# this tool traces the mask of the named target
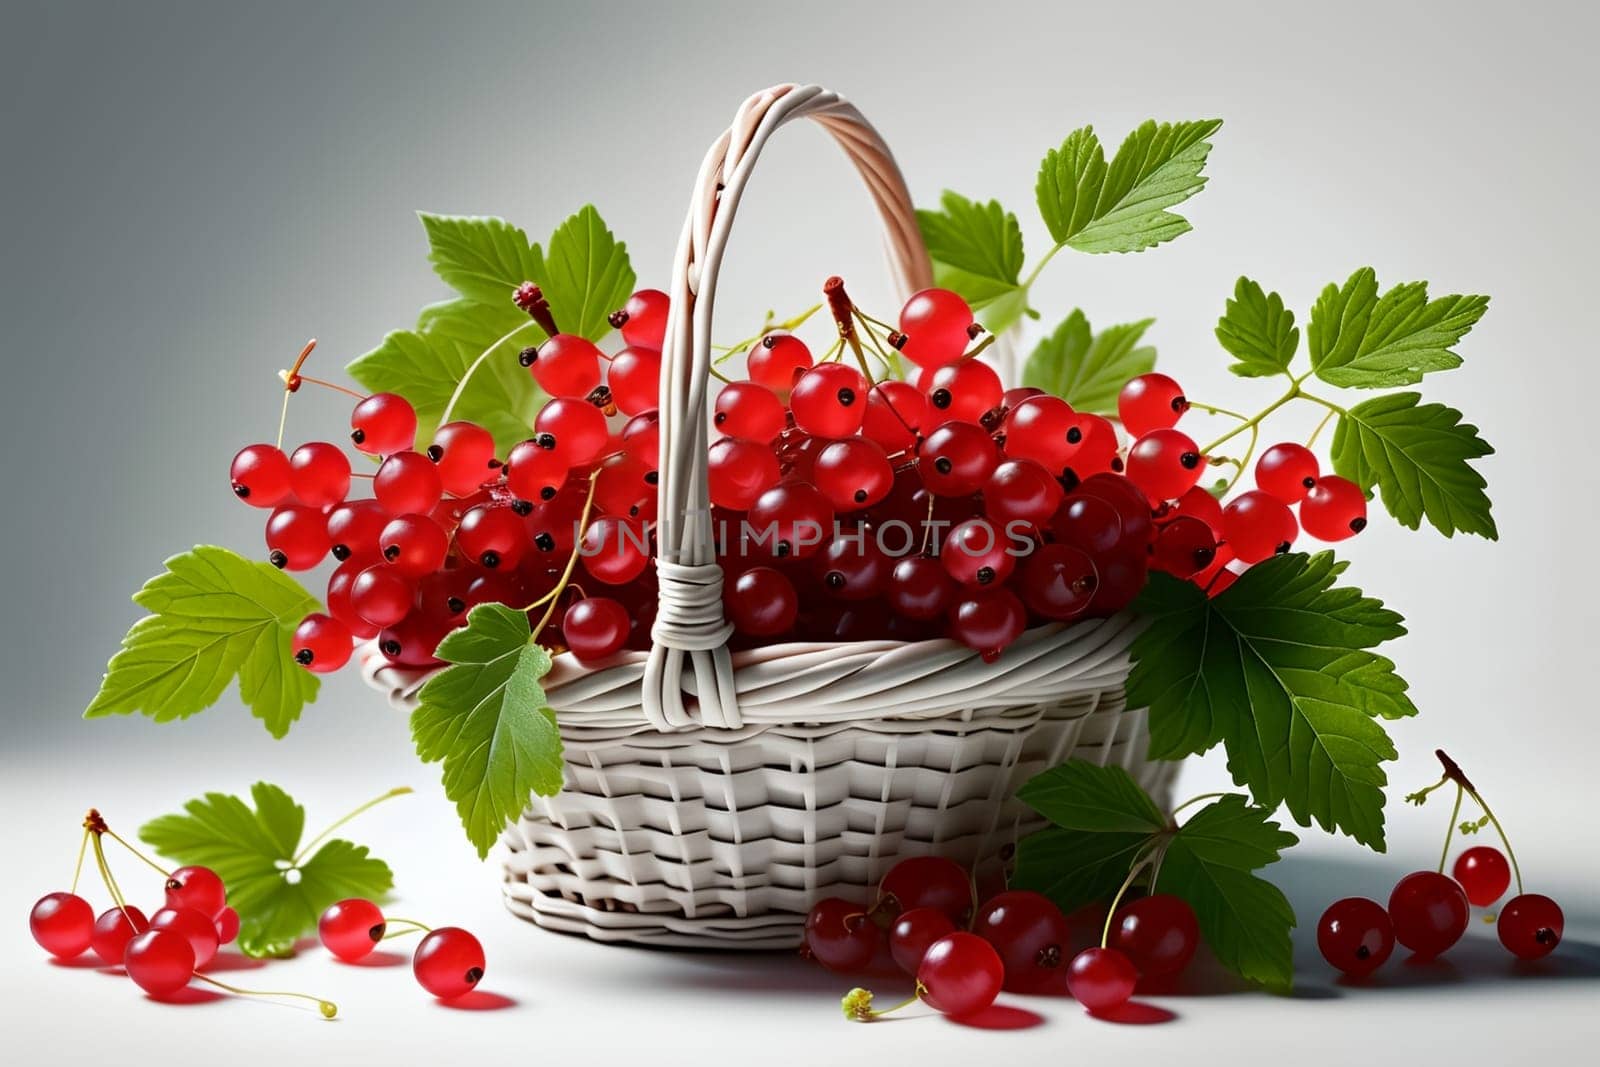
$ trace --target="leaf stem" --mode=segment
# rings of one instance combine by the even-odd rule
[[[579,558],[592,509],[598,478],[602,468],[596,467],[591,475],[587,496],[580,516],[573,547],[561,576],[552,592],[550,602],[539,622],[530,633],[529,642],[536,643],[539,636],[552,617],[559,602],[560,594],[569,584]]]
[[[1306,442],[1306,446],[1309,450],[1315,443],[1322,431],[1338,412],[1334,410],[1330,409],[1316,427]]]
[[[1211,792],[1194,796],[1175,807],[1170,814],[1174,818],[1181,811],[1202,801],[1219,799],[1231,795],[1224,792]]]
[[[1037,279],[1045,267],[1066,245],[1062,242],[1053,246],[1050,250],[1046,252],[1022,283],[1020,287],[1026,292],[1030,290],[1032,285]]]
[[[1289,389],[1278,399],[1252,417],[1244,420],[1241,424],[1233,428],[1202,448],[1201,453],[1207,455],[1222,444],[1243,432],[1254,429],[1266,417],[1296,398],[1308,395],[1301,392],[1298,380],[1294,381]]]
[[[503,344],[529,327],[538,325],[534,320],[530,319],[500,337],[483,350],[465,370],[443,410],[438,421],[441,426],[448,423],[455,407],[464,393],[465,387],[473,375],[492,353]]]
[[[291,862],[292,867],[298,867],[307,855],[337,829],[362,813],[391,798],[412,793],[412,787],[405,786],[395,788],[358,806],[327,827],[297,852]]]

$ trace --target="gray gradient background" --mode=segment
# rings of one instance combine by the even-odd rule
[[[257,552],[263,514],[239,506],[225,488],[226,461],[243,441],[272,438],[277,370],[311,334],[322,339],[315,367],[328,373],[445,293],[428,268],[415,210],[503,214],[539,236],[591,200],[628,244],[642,281],[661,285],[702,150],[750,90],[781,80],[817,80],[852,97],[892,143],[921,204],[945,187],[1002,200],[1019,214],[1033,255],[1047,243],[1031,202],[1037,158],[1073,127],[1092,120],[1111,142],[1144,117],[1225,117],[1203,194],[1183,209],[1196,229],[1173,244],[1136,257],[1061,255],[1035,291],[1052,319],[1078,304],[1099,324],[1157,315],[1150,337],[1192,395],[1239,408],[1272,398],[1274,387],[1231,379],[1210,331],[1236,276],[1248,271],[1304,310],[1322,284],[1370,262],[1385,284],[1426,277],[1438,292],[1489,292],[1494,303],[1462,349],[1467,365],[1422,386],[1427,396],[1459,406],[1499,450],[1487,462],[1501,543],[1404,531],[1383,517],[1349,547],[1350,578],[1405,612],[1413,633],[1392,647],[1423,715],[1390,728],[1403,753],[1391,779],[1408,790],[1433,778],[1432,747],[1449,746],[1528,840],[1523,862],[1578,892],[1569,910],[1594,915],[1595,831],[1559,821],[1594,804],[1596,564],[1594,292],[1595,16],[1554,5],[1053,5],[975,4],[782,5],[40,4],[5,3],[0,31],[0,176],[3,186],[4,581],[1,791],[66,828],[82,805],[140,798],[139,819],[194,792],[270,777],[338,804],[404,780],[436,792],[435,772],[417,770],[403,724],[349,674],[334,678],[286,742],[273,743],[232,697],[185,725],[77,718],[135,610],[126,598],[165,556],[200,540]],[[864,304],[889,311],[871,215],[843,160],[816,130],[793,129],[773,144],[743,209],[718,308],[726,335],[742,334],[767,306],[801,307],[825,274],[843,272]],[[307,390],[291,412],[289,441],[340,433],[348,405]],[[445,893],[491,896],[493,877],[442,835],[425,851],[449,849]],[[1444,816],[1412,812],[1390,804],[1396,851],[1427,851]],[[449,812],[432,796],[389,825],[448,836]],[[67,836],[10,825],[8,844],[65,852]],[[1391,871],[1341,842],[1330,852],[1382,883]],[[1187,774],[1195,790],[1225,780],[1215,756]]]

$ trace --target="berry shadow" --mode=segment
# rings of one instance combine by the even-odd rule
[[[957,1025],[977,1029],[1007,1031],[1032,1029],[1045,1023],[1044,1017],[1030,1010],[1006,1004],[995,1003],[983,1010],[968,1016],[957,1018],[952,1017],[948,1020]]]
[[[475,989],[459,997],[448,1000],[437,1001],[438,1006],[450,1010],[472,1012],[497,1011],[517,1007],[519,1002],[513,998],[486,990]]]
[[[385,968],[405,965],[410,961],[410,957],[394,952],[375,950],[365,957],[354,961],[341,960],[334,956],[334,962],[341,966],[356,968]]]
[[[211,1004],[227,999],[222,993],[190,985],[169,994],[158,996],[146,993],[146,999],[165,1005],[178,1006],[199,1006]]]
[[[1175,1021],[1179,1018],[1178,1014],[1166,1008],[1145,1002],[1133,1000],[1111,1010],[1087,1013],[1094,1019],[1120,1025],[1159,1025]]]
[[[63,959],[56,957],[49,957],[48,961],[51,966],[67,969],[82,970],[102,969],[107,970],[116,969],[120,974],[120,967],[113,968],[91,952],[87,952],[76,957],[69,959]]]
[[[205,974],[258,970],[266,966],[266,960],[254,959],[237,952],[220,952],[203,967],[198,968],[200,973]]]

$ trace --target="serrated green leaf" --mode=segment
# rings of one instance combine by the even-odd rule
[[[540,282],[559,330],[598,341],[612,331],[607,316],[623,306],[633,291],[636,279],[624,244],[616,240],[593,205],[587,205],[568,219],[550,237],[545,265],[546,275]]]
[[[1450,295],[1429,301],[1426,282],[1402,283],[1379,295],[1377,277],[1371,267],[1358,269],[1342,286],[1328,285],[1312,308],[1307,334],[1311,364],[1318,377],[1338,387],[1380,388],[1419,383],[1426,373],[1459,367],[1461,359],[1452,349],[1485,313],[1490,298],[1479,295]]]
[[[1045,771],[1032,778],[1017,791],[1017,797],[1058,827],[1068,830],[1096,832],[1124,832],[1148,835],[1166,828],[1166,820],[1150,798],[1121,766],[1102,766],[1079,759]]]
[[[1296,923],[1292,907],[1277,887],[1251,873],[1277,860],[1280,852],[1298,840],[1270,819],[1271,809],[1248,805],[1242,796],[1227,795],[1196,812],[1171,838],[1161,863],[1157,891],[1174,893],[1192,906],[1207,944],[1227,969],[1274,989],[1285,990],[1292,984],[1293,968],[1290,932]]]
[[[1017,321],[1026,309],[1026,290],[1018,282],[1024,258],[1022,233],[1016,216],[1004,210],[997,201],[975,202],[949,190],[942,195],[940,211],[917,210],[917,219],[934,266],[936,285],[962,294],[991,333],[1000,333]]]
[[[469,838],[484,857],[507,824],[522,813],[532,792],[548,796],[560,790],[563,782],[562,744],[555,717],[539,682],[552,666],[548,652],[533,643],[526,613],[492,602],[474,607],[465,626],[444,637],[435,654],[450,665],[427,680],[419,694],[420,703],[410,719],[417,753],[426,762],[443,761],[445,794],[455,803]]]
[[[162,723],[191,716],[213,705],[237,676],[242,699],[275,737],[283,737],[319,688],[318,679],[293,661],[292,632],[307,613],[319,610],[320,604],[293,579],[268,563],[250,560],[217,546],[200,546],[165,561],[166,572],[151,579],[132,599],[150,614],[133,625],[110,663],[98,692],[84,713],[87,718],[138,712]]]
[[[1151,622],[1132,647],[1133,666],[1128,687],[1129,705],[1150,707],[1151,758],[1178,758],[1224,744],[1232,777],[1268,809],[1284,803],[1299,824],[1341,830],[1380,851],[1383,847],[1383,762],[1397,757],[1391,740],[1375,719],[1416,714],[1393,662],[1369,650],[1405,633],[1400,616],[1358,590],[1333,584],[1345,566],[1326,553],[1280,555],[1252,567],[1214,599],[1192,584],[1154,572],[1135,608]]]
[[[1177,237],[1191,228],[1186,219],[1167,210],[1198,192],[1207,180],[1200,175],[1211,147],[1209,139],[1222,124],[1218,119],[1159,125],[1149,120],[1127,136],[1108,167],[1102,146],[1091,127],[1080,128],[1068,136],[1060,148],[1048,152],[1037,175],[1036,196],[1043,219],[1055,241],[1085,252],[1137,252]]]
[[[320,913],[335,901],[351,897],[377,898],[394,886],[390,868],[365,848],[342,839],[329,839],[309,857],[295,861],[304,827],[304,809],[279,787],[260,781],[251,788],[254,810],[238,796],[213,792],[184,804],[184,814],[163,816],[143,825],[139,838],[178,864],[210,866],[228,886],[228,903],[240,914],[240,950],[255,957],[289,954],[296,939],[314,930]]]
[[[347,366],[347,373],[370,392],[396,392],[410,401],[418,413],[418,448],[431,444],[441,416],[465,373],[483,356],[450,416],[475,422],[492,432],[501,456],[527,437],[544,396],[518,357],[521,347],[543,341],[544,334],[535,323],[508,304],[503,308],[460,299],[428,306],[421,313],[417,330],[391,332],[377,348],[358,357]]]
[[[1246,377],[1265,377],[1287,372],[1297,351],[1300,334],[1293,312],[1286,309],[1278,292],[1266,293],[1258,283],[1246,277],[1237,280],[1234,297],[1227,302],[1224,314],[1218,323],[1215,333],[1223,348],[1237,359],[1229,368],[1234,374]]]
[[[1386,509],[1404,526],[1417,530],[1423,517],[1448,538],[1458,531],[1497,540],[1498,536],[1484,477],[1468,462],[1494,453],[1494,449],[1480,437],[1476,426],[1463,422],[1461,412],[1441,404],[1422,404],[1420,394],[1407,392],[1380,396],[1351,407],[1338,420],[1331,448],[1334,471],[1358,485],[1370,495],[1376,485]]]
[[[1051,334],[1041,340],[1026,360],[1023,371],[1024,385],[1035,387],[1065,399],[1075,410],[1115,416],[1117,409],[1117,397],[1123,385],[1131,378],[1150,371],[1156,363],[1156,349],[1138,344],[1154,319],[1109,327],[1095,335],[1082,311],[1075,309]]]
[[[501,218],[482,216],[453,216],[419,213],[430,244],[430,261],[441,279],[468,299],[493,308],[511,308],[514,291],[526,280],[543,285],[547,276],[545,258],[539,246],[529,241],[524,231]]]
[[[1008,883],[1010,888],[1032,890],[1048,896],[1065,912],[1069,913],[1090,903],[1107,901],[1126,878],[1136,858],[1151,842],[1151,835],[1143,833],[1093,832],[1050,827],[1025,837],[1019,842],[1015,870]]]

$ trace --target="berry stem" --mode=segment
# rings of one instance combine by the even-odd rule
[[[870,1022],[910,1006],[918,1001],[926,991],[921,982],[917,982],[914,992],[909,998],[885,1009],[875,1009],[871,1007],[874,994],[860,987],[853,989],[842,998],[841,1005],[846,1017],[852,1020],[862,1022]]]
[[[1458,788],[1457,800],[1451,819],[1451,833],[1456,827],[1463,792],[1474,800],[1489,823],[1493,825],[1505,849],[1514,873],[1519,895],[1523,892],[1523,882],[1518,861],[1503,826],[1458,764],[1441,749],[1437,749],[1435,753],[1445,771],[1439,782],[1406,797],[1409,802],[1421,805],[1429,794],[1448,782],[1454,782]],[[1447,853],[1450,836],[1447,832],[1446,847]],[[1441,860],[1440,873],[1445,869]]]
[[[825,305],[819,302],[799,314],[781,322],[773,323],[774,314],[769,308],[760,332],[752,336],[744,338],[730,346],[715,345],[711,347],[721,353],[713,362],[720,364],[752,346],[763,337],[774,330],[784,330],[791,331],[802,325]]]
[[[1315,443],[1322,431],[1338,412],[1330,408],[1323,418],[1318,424],[1306,442],[1306,446],[1309,450]]]
[[[1239,434],[1248,430],[1253,430],[1269,415],[1298,397],[1305,396],[1309,399],[1314,399],[1301,392],[1299,381],[1295,380],[1282,396],[1252,417],[1247,419],[1200,449],[1201,453],[1208,455],[1218,447]]]
[[[301,374],[292,376],[293,381],[308,383],[329,389],[357,399],[358,401],[366,399],[366,395],[337,383],[306,375]]]
[[[395,788],[360,805],[332,823],[299,850],[290,863],[297,868],[308,854],[334,831],[354,818],[388,799],[412,793],[412,787],[405,786]]]
[[[311,338],[304,346],[289,370],[280,374],[285,386],[280,415],[276,446],[281,450],[290,397],[298,388],[300,370],[317,344],[317,339]]]
[[[170,872],[151,859],[141,851],[106,826],[103,832],[158,873],[165,879],[170,877]]]
[[[464,393],[467,384],[474,374],[494,351],[529,327],[539,325],[534,320],[530,319],[509,331],[493,342],[479,354],[464,372],[442,412],[438,421],[441,426],[451,421],[451,416],[456,405]]]
[[[105,856],[99,832],[92,832],[92,844],[98,868],[109,895],[131,929],[137,929],[128,913],[126,900],[111,871]]]
[[[1190,400],[1188,406],[1213,415],[1219,415],[1233,418],[1243,422],[1249,422],[1249,417],[1241,413],[1212,405]]]
[[[1516,878],[1518,894],[1523,894],[1524,890],[1520,867],[1508,837],[1498,819],[1476,791],[1469,788],[1468,791],[1495,829],[1501,841],[1505,848]]]
[[[1438,868],[1438,872],[1442,875],[1445,871],[1449,853],[1449,849],[1455,830],[1464,795],[1464,788],[1457,782],[1457,790]]]
[[[590,476],[588,491],[580,517],[573,547],[561,576],[550,597],[550,601],[541,619],[530,633],[529,643],[536,643],[539,636],[551,619],[558,604],[560,595],[570,582],[580,555],[583,539],[587,529],[592,510],[598,477],[602,469],[598,465]]]
[[[321,1013],[325,1018],[332,1019],[337,1015],[337,1006],[333,1003],[320,998],[301,993],[284,991],[264,991],[244,989],[220,981],[207,975],[195,972],[193,977],[230,993],[243,996],[292,998],[310,1001],[317,1004]]]
[[[838,329],[840,339],[848,345],[869,385],[874,384],[877,380],[867,362],[855,325],[853,302],[846,292],[842,278],[836,275],[828,278],[823,285],[823,292]]]
[[[398,924],[407,928],[399,930],[389,930],[381,940],[387,940],[391,938],[406,936],[418,932],[432,932],[432,927],[417,921],[398,917],[386,917],[385,920],[388,927],[392,927]]]
[[[1151,865],[1156,850],[1165,851],[1164,839],[1144,848],[1133,864],[1128,875],[1112,899],[1102,933],[1101,949],[1109,946],[1109,936],[1117,908],[1126,893],[1146,867]]]
[[[72,879],[70,893],[75,896],[80,881],[82,868],[88,847],[91,832],[86,826],[82,836]]]

